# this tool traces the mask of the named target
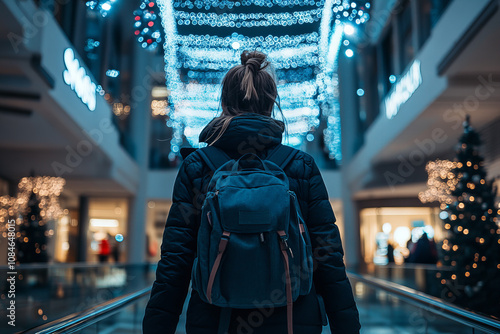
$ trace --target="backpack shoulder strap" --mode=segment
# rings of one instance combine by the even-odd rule
[[[202,158],[207,164],[212,171],[215,171],[225,163],[232,160],[224,151],[216,147],[212,146],[208,146],[195,150]]]
[[[279,144],[278,146],[269,153],[266,159],[274,163],[280,167],[282,169],[284,169],[288,163],[292,160],[298,151],[298,150],[295,149],[289,146],[281,144]]]

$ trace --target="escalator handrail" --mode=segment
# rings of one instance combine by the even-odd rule
[[[87,263],[83,262],[53,263],[26,263],[16,265],[16,269],[21,270],[42,270],[65,269],[71,270],[76,269],[88,269],[111,268],[120,268],[120,269],[153,267],[156,266],[156,263],[127,263],[123,262],[113,263]],[[0,265],[0,271],[3,270],[8,271],[10,266],[6,265]]]
[[[430,312],[447,318],[453,321],[461,323],[474,328],[494,333],[497,333],[500,329],[500,322],[492,317],[487,317],[459,307],[411,288],[406,287],[399,284],[376,278],[348,272],[348,275],[352,280],[361,282],[367,285],[387,292]],[[75,313],[40,326],[21,332],[24,334],[40,334],[64,332],[69,333],[89,326],[96,322],[108,317],[119,311],[121,309],[149,295],[152,287],[148,287],[141,290],[122,296],[113,299],[84,311]]]
[[[67,333],[71,333],[89,326],[99,321],[112,315],[125,307],[130,305],[145,297],[149,296],[152,287],[148,287],[126,295],[117,297],[108,301],[86,310],[82,312],[78,312],[22,332],[22,334],[30,334]]]
[[[383,290],[390,294],[395,295],[402,299],[430,312],[447,318],[454,321],[470,326],[474,328],[494,333],[498,333],[500,329],[500,321],[493,317],[488,317],[462,308],[414,289],[392,282],[377,278],[348,272],[349,278],[363,283],[374,288]]]

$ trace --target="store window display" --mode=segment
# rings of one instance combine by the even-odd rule
[[[442,229],[439,223],[438,208],[421,207],[389,208],[367,208],[360,211],[360,231],[362,256],[366,264],[384,265],[391,263],[399,264],[408,263],[437,263],[436,240],[441,240]],[[418,256],[411,255],[417,251]]]
[[[104,263],[117,263],[123,261],[126,239],[126,232],[128,221],[127,213],[128,209],[127,201],[124,199],[100,199],[96,198],[89,201],[89,240],[88,257],[90,261]]]

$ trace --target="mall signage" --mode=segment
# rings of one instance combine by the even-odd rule
[[[389,94],[384,101],[386,116],[389,120],[396,116],[399,111],[400,107],[410,98],[420,85],[422,82],[422,77],[420,67],[420,60],[415,60],[409,68],[408,70],[393,87]]]
[[[84,67],[80,66],[79,61],[75,57],[75,53],[71,48],[67,48],[64,52],[63,60],[66,68],[63,73],[64,82],[71,87],[71,88],[85,105],[87,106],[90,111],[94,111],[96,106],[96,84],[92,80],[89,75],[87,75]]]

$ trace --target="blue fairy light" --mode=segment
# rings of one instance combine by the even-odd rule
[[[89,10],[91,10],[97,12],[103,17],[106,17],[112,9],[113,5],[117,0],[90,0],[85,2],[86,6]]]
[[[160,23],[157,14],[154,12],[158,10],[155,0],[142,0],[142,1],[138,9],[134,11],[134,34],[137,36],[137,40],[144,49],[154,50],[161,41]]]

